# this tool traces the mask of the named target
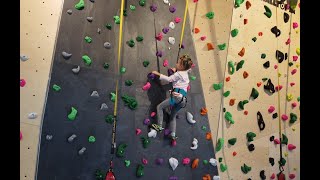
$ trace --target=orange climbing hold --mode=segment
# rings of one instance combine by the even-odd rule
[[[195,35],[196,34],[200,32],[200,29],[199,28],[195,28],[194,31]]]
[[[211,43],[207,43],[208,52],[209,50],[213,50],[214,49],[214,45]]]
[[[206,134],[206,138],[207,140],[211,140],[212,138],[212,136],[210,132],[207,132]]]
[[[261,86],[262,82],[258,82],[257,85],[259,88]]]
[[[244,24],[245,26],[248,22],[248,19],[244,19]]]
[[[238,54],[239,56],[243,57],[245,53],[245,49],[244,46]]]
[[[248,72],[244,71],[243,74],[243,78],[245,79],[249,76]]]
[[[251,3],[248,1],[246,1],[246,7],[247,11],[251,6]]]
[[[226,78],[226,82],[229,82],[230,80],[230,76],[229,76]]]
[[[261,32],[259,32],[258,35],[261,36],[264,34]]]
[[[238,155],[237,154],[234,150],[233,155],[234,156]]]
[[[193,160],[192,165],[192,169],[193,169],[197,168],[199,163],[199,159],[197,158]]]
[[[233,106],[235,103],[235,99],[230,99],[229,104],[231,106]]]
[[[244,115],[248,115],[248,111],[244,111]]]
[[[211,176],[209,174],[205,174],[202,178],[202,180],[211,180]]]
[[[207,114],[207,110],[204,106],[203,108],[201,108],[200,114],[202,115],[206,115]]]

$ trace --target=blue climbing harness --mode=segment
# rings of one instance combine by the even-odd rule
[[[172,111],[172,108],[176,108],[177,111],[180,110],[180,109],[185,107],[187,102],[187,92],[185,90],[178,88],[173,88],[173,89],[170,94],[170,108]],[[176,92],[182,94],[183,97],[182,98],[180,101],[181,102],[176,102],[174,98],[173,97],[172,92]],[[185,97],[186,101],[186,102],[184,107],[181,107],[180,105],[184,99]]]

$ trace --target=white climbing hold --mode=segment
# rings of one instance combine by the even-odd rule
[[[170,22],[169,25],[170,28],[173,29],[175,28],[175,23],[174,22]]]
[[[151,138],[151,137],[156,138],[157,132],[157,131],[151,128],[150,132],[148,133],[148,137]]]
[[[175,38],[173,37],[169,37],[168,40],[171,45],[174,45],[175,43]]]
[[[168,47],[169,50],[172,48]]]
[[[99,95],[97,91],[93,91],[91,94],[91,97],[99,97]]]
[[[68,59],[73,55],[70,53],[68,53],[64,51],[63,50],[62,55],[64,58],[64,59]]]
[[[29,113],[28,118],[29,119],[36,119],[38,117],[37,113],[33,112],[31,113]]]
[[[67,12],[70,16],[72,13],[72,9],[68,9]]]
[[[192,124],[197,123],[195,122],[197,121],[193,120],[193,116],[190,112],[186,112],[186,116],[188,117],[186,117],[188,122]]]
[[[22,61],[26,61],[30,58],[28,56],[24,55],[20,55],[21,62]]]
[[[80,66],[76,66],[78,67],[72,69],[73,73],[77,74],[77,72],[78,74],[80,70]]]
[[[169,159],[169,163],[172,169],[175,170],[177,167],[179,162],[178,161],[178,160],[172,157]]]
[[[217,166],[217,160],[213,158],[211,158],[210,157],[209,162],[212,166]]]
[[[220,180],[220,176],[213,176],[213,180]]]
[[[90,23],[91,22],[93,21],[93,17],[87,17],[87,19]]]
[[[107,110],[108,108],[107,104],[106,103],[102,103],[100,109],[101,110]]]
[[[97,30],[97,33],[101,34],[99,33],[101,33],[101,29],[99,27]]]
[[[198,140],[195,138],[193,138],[193,140],[192,145],[194,146],[190,147],[193,151],[194,150],[198,148]]]
[[[105,41],[104,46],[106,49],[110,49],[111,47],[111,43],[107,42],[106,43]]]
[[[164,3],[167,4],[169,3],[169,0],[163,0]]]

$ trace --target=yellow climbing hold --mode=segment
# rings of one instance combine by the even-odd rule
[[[293,126],[292,130],[295,131],[296,130]]]
[[[297,171],[297,168],[293,168],[294,171]]]
[[[299,30],[296,30],[297,35],[299,32]]]
[[[281,73],[278,73],[278,77],[281,77]]]
[[[290,101],[293,99],[293,95],[290,93],[288,94],[287,95],[287,100]]]
[[[300,56],[300,48],[297,48],[296,51],[297,55]]]
[[[298,64],[296,64],[296,67],[299,68],[301,66]]]
[[[288,155],[287,151],[286,153],[285,151],[284,156],[287,157]]]

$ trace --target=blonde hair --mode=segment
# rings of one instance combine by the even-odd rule
[[[191,59],[188,55],[184,55],[180,57],[181,61],[180,63],[181,63],[185,70],[187,70],[191,68],[193,64],[192,60]]]

